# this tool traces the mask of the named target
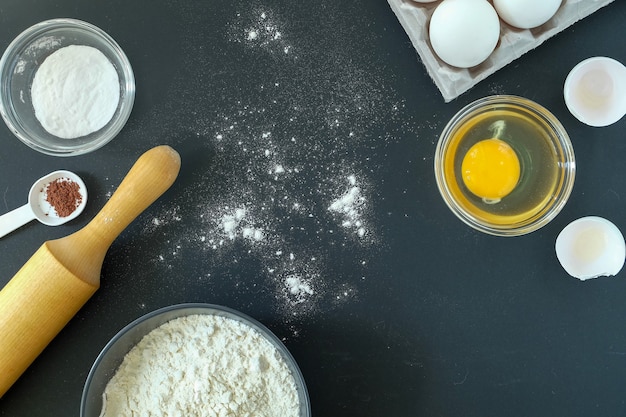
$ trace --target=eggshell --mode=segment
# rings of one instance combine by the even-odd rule
[[[612,276],[617,274],[622,268],[626,259],[626,246],[622,232],[611,222],[603,218],[594,216],[587,216],[572,222],[563,229],[556,239],[555,248],[557,257],[562,266],[568,274],[581,280],[596,278],[602,276]]]
[[[494,6],[500,18],[510,25],[522,29],[528,29],[540,26],[545,23],[556,14],[561,4],[561,0],[493,0]]]
[[[435,53],[441,60],[450,65],[461,68],[469,68],[477,65],[486,60],[494,50],[499,40],[500,30],[500,23],[497,13],[491,4],[485,0],[443,0],[436,8],[431,17],[429,28],[430,42]]]
[[[590,126],[597,127],[607,126],[620,120],[626,113],[626,67],[614,59],[606,57],[592,57],[581,62],[572,69],[566,78],[563,92],[566,105],[571,113],[580,121]]]

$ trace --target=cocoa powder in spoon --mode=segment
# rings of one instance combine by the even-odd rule
[[[59,178],[48,184],[46,188],[46,201],[52,206],[59,217],[66,217],[72,214],[81,203],[82,201],[82,197],[79,184],[66,178]]]

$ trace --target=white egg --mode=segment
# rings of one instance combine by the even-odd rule
[[[519,28],[528,29],[543,25],[545,23],[556,14],[561,4],[561,0],[493,0],[494,6],[500,18],[510,25]]]
[[[571,113],[581,122],[594,127],[601,127],[610,125],[621,119],[626,113],[626,67],[614,59],[606,57],[592,57],[581,62],[572,69],[566,79],[564,86],[564,97],[566,105]]]
[[[413,0],[414,2],[421,3],[429,3],[434,2],[439,0]]]
[[[565,227],[557,237],[555,245],[557,258],[566,272],[572,276],[582,280],[604,276],[612,276],[617,274],[622,268],[626,259],[626,246],[623,235],[613,223],[603,218],[594,216],[587,216],[574,221]]]
[[[434,51],[440,59],[452,66],[463,68],[469,68],[477,65],[486,60],[494,50],[499,40],[500,32],[500,24],[498,16],[492,5],[486,0],[444,0],[436,8],[431,17],[429,29],[430,42]]]

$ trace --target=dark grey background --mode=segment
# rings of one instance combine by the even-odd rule
[[[28,188],[35,179],[55,169],[72,169],[84,178],[91,198],[83,215],[66,226],[52,228],[33,223],[0,240],[0,285],[5,283],[45,240],[61,237],[85,225],[96,214],[139,155],[156,144],[170,144],[182,154],[183,166],[177,183],[114,242],[103,264],[101,288],[0,401],[0,416],[77,416],[83,384],[93,361],[106,342],[128,322],[159,307],[184,302],[210,302],[235,308],[258,319],[283,339],[303,370],[315,416],[625,416],[626,348],[625,274],[581,283],[563,272],[553,252],[556,235],[568,222],[585,215],[603,215],[625,230],[624,199],[626,149],[625,120],[600,130],[584,126],[568,113],[560,92],[567,73],[577,62],[602,54],[626,62],[625,34],[626,3],[619,0],[572,26],[487,79],[456,100],[445,105],[385,0],[356,1],[216,0],[208,2],[173,0],[146,2],[61,0],[57,1],[5,0],[0,6],[0,46],[4,49],[16,35],[34,23],[54,17],[73,17],[95,24],[115,38],[130,58],[137,80],[137,101],[127,126],[109,145],[89,155],[62,159],[38,154],[20,143],[3,125],[0,129],[0,212],[25,204]],[[473,231],[451,215],[437,192],[432,166],[437,136],[451,116],[468,102],[495,93],[517,94],[542,103],[560,119],[572,138],[577,158],[577,178],[570,201],[554,221],[537,232],[519,238],[496,238]],[[257,245],[238,238],[213,251],[189,237],[205,229],[208,239],[220,232],[208,219],[238,197],[263,218],[268,240]],[[348,184],[336,180],[355,174],[367,186],[363,217],[368,227],[368,239],[356,239],[325,209],[328,202],[343,194]],[[276,153],[287,167],[299,167],[301,172],[279,180],[262,177],[262,132],[271,132]],[[315,297],[291,306],[279,282],[297,267],[315,284]],[[263,11],[281,41],[245,42],[245,30],[258,24]],[[305,204],[311,215],[297,215],[279,200],[285,194]],[[302,263],[284,266],[283,258],[269,256],[280,250],[295,252]],[[215,138],[233,122],[236,133],[220,141]]]

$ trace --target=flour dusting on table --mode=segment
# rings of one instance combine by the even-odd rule
[[[368,67],[354,61],[345,51],[345,44],[319,45],[320,40],[300,31],[294,17],[282,15],[258,2],[243,3],[231,16],[221,34],[233,49],[205,51],[212,44],[202,42],[200,34],[192,33],[184,41],[186,62],[181,62],[182,68],[208,68],[206,76],[181,78],[175,85],[176,96],[185,97],[187,91],[206,90],[205,98],[191,105],[183,101],[155,111],[152,116],[163,128],[163,135],[175,135],[173,146],[178,142],[206,150],[192,157],[206,159],[203,169],[193,173],[194,181],[179,191],[179,206],[162,209],[143,225],[144,238],[165,240],[162,251],[152,257],[153,267],[172,269],[190,257],[198,264],[198,282],[221,286],[222,291],[245,292],[272,299],[271,307],[290,322],[358,300],[361,282],[367,279],[366,268],[371,255],[384,249],[382,230],[375,222],[378,199],[383,185],[377,179],[387,146],[395,141],[394,133],[379,128],[391,121],[400,126],[404,123],[403,102],[388,99],[394,95],[380,74],[371,73]],[[350,273],[338,273],[333,266],[339,263]],[[242,56],[253,66],[236,65]],[[212,99],[216,94],[221,97],[219,108]],[[228,53],[230,59],[214,59]],[[186,133],[181,137],[181,119]],[[200,19],[195,14],[187,19]]]

